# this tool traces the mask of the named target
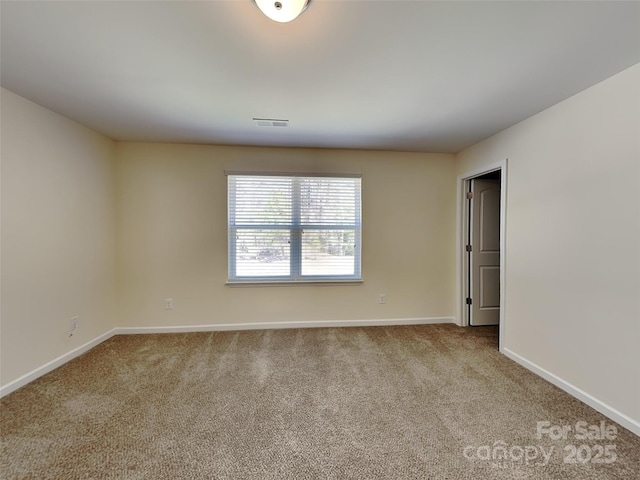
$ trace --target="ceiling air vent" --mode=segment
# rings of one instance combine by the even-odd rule
[[[289,120],[276,119],[256,118],[254,117],[253,119],[257,126],[262,127],[289,127]]]

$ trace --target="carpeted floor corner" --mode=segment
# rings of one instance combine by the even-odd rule
[[[115,336],[82,356],[13,393],[0,401],[0,479],[293,479],[625,479],[640,478],[640,438],[498,353],[496,328],[461,328],[451,325],[305,329]],[[566,438],[554,439],[545,432],[537,439],[538,421],[547,429],[571,427]],[[593,432],[607,431],[608,438],[578,439],[577,423]]]

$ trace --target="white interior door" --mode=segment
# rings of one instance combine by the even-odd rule
[[[471,230],[470,234],[471,242],[470,264],[471,268],[470,281],[471,300],[470,311],[470,324],[474,326],[499,324],[500,304],[500,180],[488,180],[472,179],[471,184]]]

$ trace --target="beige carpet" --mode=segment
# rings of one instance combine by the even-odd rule
[[[1,478],[6,479],[372,479],[483,479],[640,479],[640,439],[580,402],[498,353],[496,328],[461,328],[451,325],[314,329],[116,336],[90,352],[4,398],[1,403]],[[566,439],[536,438],[537,421],[554,431],[566,425],[572,429]],[[596,431],[603,427],[610,439],[575,439],[577,421]]]

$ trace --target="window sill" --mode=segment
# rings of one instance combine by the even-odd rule
[[[224,284],[230,287],[269,287],[308,286],[312,285],[325,286],[352,285],[359,285],[363,284],[363,279],[356,279],[352,280],[348,279],[346,280],[304,280],[290,281],[264,280],[228,281]]]

